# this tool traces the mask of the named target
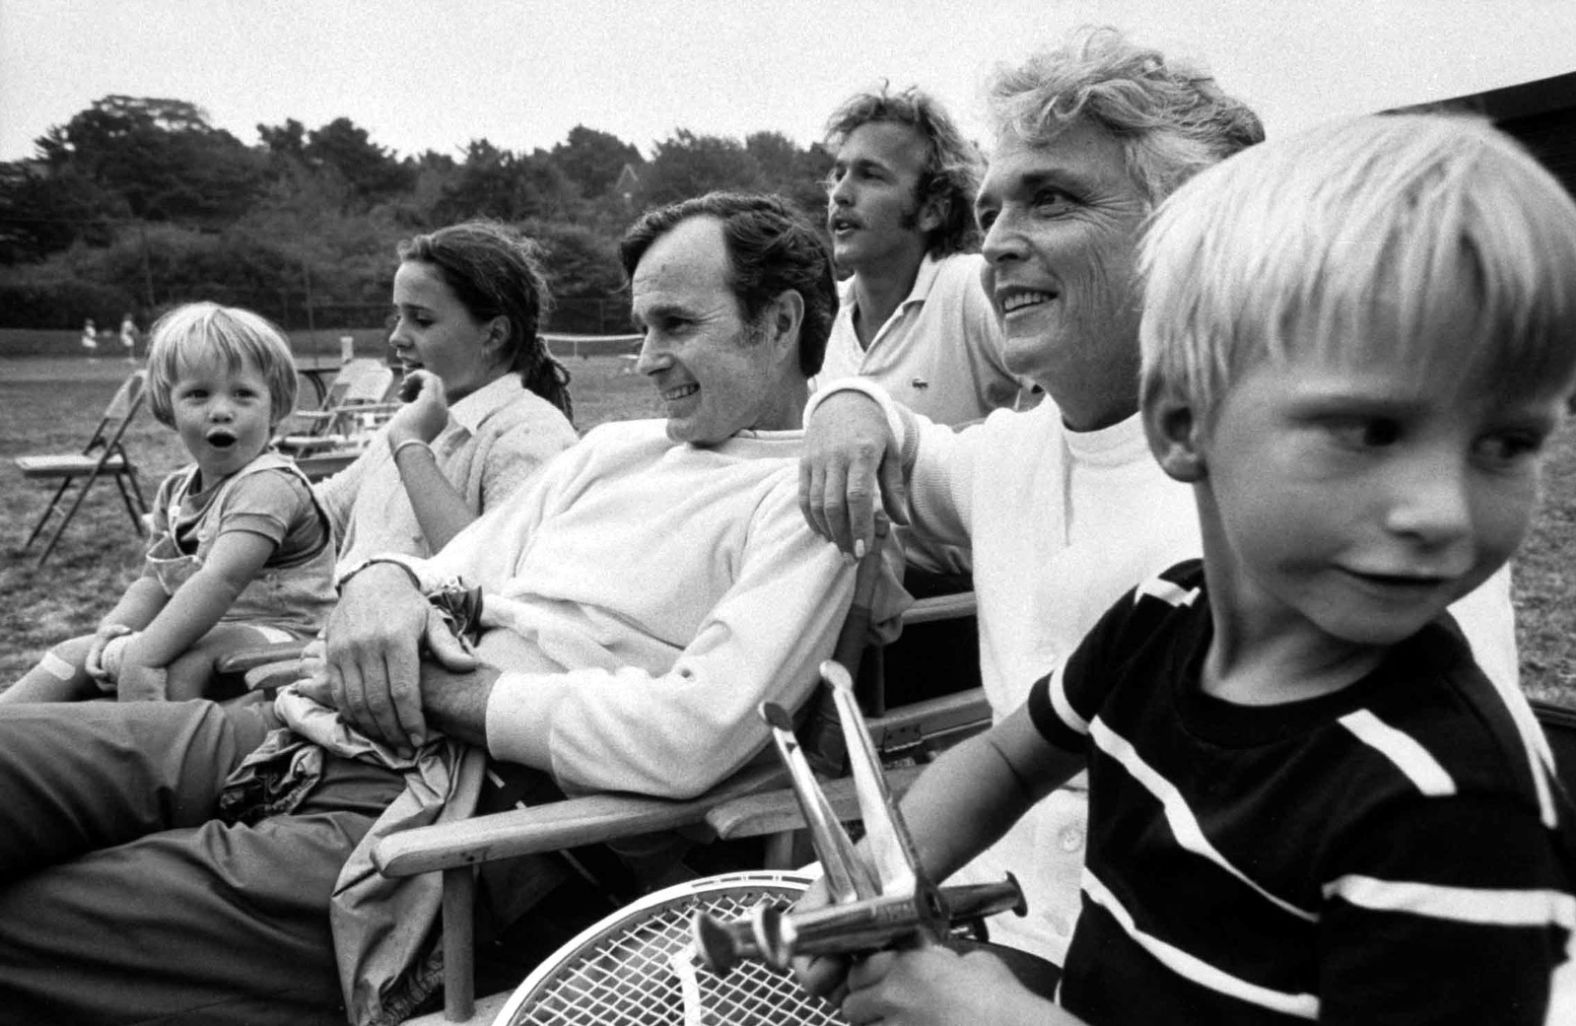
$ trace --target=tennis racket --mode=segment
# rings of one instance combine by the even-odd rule
[[[494,1026],[723,1026],[818,1026],[844,1023],[834,1006],[803,991],[791,975],[756,961],[745,961],[724,977],[702,968],[691,955],[692,918],[700,910],[726,921],[742,917],[763,902],[789,906],[811,884],[811,878],[795,873],[756,871],[707,877],[659,890],[591,925],[542,963],[519,987],[494,1020]]]

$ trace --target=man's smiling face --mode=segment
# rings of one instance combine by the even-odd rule
[[[985,234],[982,250],[987,262],[982,281],[1003,322],[1008,367],[1044,386],[1061,407],[1069,425],[1081,429],[1103,426],[1137,410],[1139,300],[1134,280],[1135,243],[1149,205],[1127,173],[1121,146],[1109,133],[1089,122],[1076,122],[1045,146],[1008,136],[1000,141],[976,201],[976,215]]]
[[[796,412],[789,409],[776,348],[766,342],[764,326],[749,324],[731,285],[729,256],[720,221],[702,216],[683,221],[651,244],[639,261],[632,279],[632,315],[645,337],[636,369],[653,379],[668,415],[667,434],[674,440],[703,446],[718,444],[745,428],[776,430],[798,427]]]

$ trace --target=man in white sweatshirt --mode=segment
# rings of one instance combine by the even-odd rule
[[[565,792],[611,789],[677,796],[699,793],[748,761],[767,741],[755,708],[766,699],[793,707],[810,693],[850,602],[854,566],[807,531],[797,507],[799,420],[837,305],[830,255],[812,226],[775,198],[716,194],[648,213],[627,234],[621,250],[644,343],[638,366],[660,391],[667,418],[599,427],[430,560],[375,560],[349,578],[327,630],[329,685],[318,690],[346,722],[394,754],[418,750],[437,733],[485,747],[491,759],[540,770]],[[341,866],[380,811],[403,790],[401,775],[361,761],[328,757],[321,778],[292,811],[249,823],[216,819],[220,785],[260,737],[257,727],[206,702],[179,705],[17,706],[0,715],[0,1021],[181,1021],[202,1018],[288,1023],[344,1021],[328,905]],[[454,584],[482,593],[475,649],[462,652],[422,592]],[[351,1003],[354,1020],[388,1012]]]

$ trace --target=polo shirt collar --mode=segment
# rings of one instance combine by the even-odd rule
[[[914,303],[923,303],[934,287],[940,272],[940,261],[928,252],[923,259],[908,297],[899,306],[904,307]]]
[[[514,401],[524,386],[518,373],[511,370],[483,387],[468,395],[450,408],[450,419],[474,434],[486,418],[499,409]]]

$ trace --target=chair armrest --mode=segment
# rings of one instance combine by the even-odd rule
[[[459,822],[412,829],[385,837],[374,849],[373,862],[384,876],[401,877],[578,846],[702,823],[708,810],[719,802],[780,785],[786,774],[778,765],[763,765],[748,768],[694,799],[676,800],[628,794],[598,794],[476,817]]]
[[[958,619],[977,615],[977,603],[974,591],[932,596],[916,600],[903,614],[903,624],[908,625],[951,619]]]
[[[262,665],[249,670],[244,675],[244,686],[247,691],[275,691],[303,680],[302,668],[298,658],[284,661]]]
[[[345,404],[341,409],[342,414],[359,416],[365,414],[393,414],[404,408],[408,404],[397,401],[356,401]]]
[[[342,471],[362,455],[365,449],[342,449],[322,452],[305,452],[295,457],[297,466],[310,482],[316,482]]]
[[[225,675],[243,674],[265,665],[298,660],[309,642],[297,640],[260,645],[229,654],[218,659],[215,664],[215,672]]]
[[[989,727],[992,721],[991,711],[982,687],[893,707],[880,715],[865,716],[865,724],[873,745],[885,763],[917,756],[923,759]],[[838,719],[824,704],[816,710],[815,717],[801,729],[800,734],[813,768],[830,776],[840,776],[848,771],[848,755]]]
[[[280,452],[297,460],[321,452],[333,450],[348,445],[349,437],[334,434],[322,435],[289,435],[276,438],[273,443]]]
[[[942,749],[990,726],[993,717],[982,687],[891,708],[884,716],[867,717],[866,723],[876,749],[885,757],[890,757],[913,745],[925,743],[934,749]]]
[[[705,823],[720,839],[734,839],[766,835],[804,828],[806,824],[794,792],[790,789],[778,789],[728,800],[715,806],[705,814]],[[860,812],[852,777],[821,781],[822,789],[838,819],[846,822],[860,819]],[[895,800],[902,797],[923,770],[923,766],[905,766],[886,770],[887,785]]]

